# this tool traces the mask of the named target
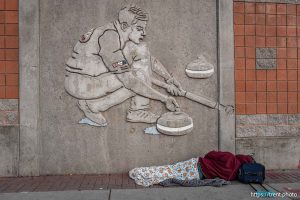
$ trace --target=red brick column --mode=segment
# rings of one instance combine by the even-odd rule
[[[18,11],[18,0],[0,0],[0,126],[14,126],[19,124],[18,119],[19,113],[18,109],[19,89],[19,54]]]
[[[299,57],[300,53],[299,49],[300,45],[300,5],[281,3],[276,3],[244,2],[234,1],[234,28],[235,50],[235,85],[236,115],[251,114],[295,114],[300,113],[300,68]],[[276,69],[264,70],[256,69],[256,60],[255,49],[259,47],[275,48],[277,52],[277,65]]]
[[[0,0],[0,99],[19,99],[19,82],[18,84],[19,76],[19,72],[18,59],[19,51],[18,22],[18,0]]]

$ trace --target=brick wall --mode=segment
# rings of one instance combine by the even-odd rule
[[[281,3],[274,3],[244,2],[234,1],[234,34],[235,56],[235,85],[236,115],[251,114],[295,114],[300,113],[300,70],[298,58],[300,54],[298,47],[300,47],[300,5]],[[275,68],[269,69],[257,69],[257,48],[269,48],[275,50]]]
[[[18,86],[19,73],[18,64],[18,43],[19,45],[18,38],[18,0],[0,0],[0,98],[5,99],[15,99],[19,97]]]
[[[18,0],[0,0],[0,125],[14,125],[18,123],[18,109],[19,87],[19,65],[18,61],[19,53],[18,21]]]
[[[234,35],[235,57],[235,89],[236,111],[236,153],[243,154],[253,154],[256,161],[263,163],[269,169],[297,169],[299,164],[299,159],[300,149],[298,146],[300,139],[299,135],[300,129],[300,62],[299,58],[300,52],[300,4],[295,4],[299,1],[294,1],[274,0],[269,0],[265,2],[267,0],[233,0],[234,14]]]

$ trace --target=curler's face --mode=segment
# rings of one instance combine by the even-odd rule
[[[132,32],[129,35],[129,40],[135,43],[135,44],[139,44],[144,38],[146,35],[146,29],[147,23],[146,21],[142,21],[138,20],[137,23],[131,25]]]

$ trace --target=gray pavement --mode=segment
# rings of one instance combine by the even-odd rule
[[[281,192],[282,194],[286,196],[289,195],[293,197],[293,194],[298,193],[297,198],[291,198],[294,199],[300,199],[300,182],[296,183],[276,183],[268,184],[277,191]]]
[[[234,184],[221,187],[213,187],[209,186],[199,187],[184,187],[162,188],[129,189],[94,190],[74,191],[33,192],[23,193],[4,193],[0,194],[0,200],[170,200],[199,200],[203,199],[208,200],[224,200],[228,199],[232,200],[239,199],[237,200],[259,199],[255,197],[251,197],[251,193],[256,191],[249,185],[232,183]],[[273,183],[275,184],[267,184],[278,192],[299,192],[300,188],[300,183]],[[267,198],[272,200],[283,199],[292,199],[285,197],[279,197],[275,198]]]
[[[6,193],[0,194],[0,200],[108,200],[109,196],[110,190],[87,190],[85,191],[66,191],[38,192],[31,192],[25,193],[27,192],[17,193]]]
[[[219,188],[207,186],[203,187],[191,188],[182,187],[174,188],[168,188],[140,189],[139,191],[133,190],[116,190],[112,191],[111,196],[111,200],[159,200],[197,200],[201,199],[210,200],[215,200],[234,199],[245,200],[250,198],[250,192],[253,191],[248,185],[228,185],[230,186],[219,187]]]

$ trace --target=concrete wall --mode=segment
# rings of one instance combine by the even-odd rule
[[[99,0],[83,1],[63,0],[57,1],[47,0],[39,2],[39,23],[35,22],[39,28],[29,30],[27,25],[22,28],[33,32],[29,40],[24,38],[24,48],[39,46],[39,57],[30,61],[28,57],[23,60],[24,84],[30,79],[25,75],[31,76],[30,81],[39,80],[39,82],[31,82],[34,88],[32,95],[23,93],[25,102],[36,96],[39,99],[33,99],[33,110],[23,104],[24,113],[33,112],[29,119],[21,116],[21,125],[23,118],[25,124],[32,122],[33,126],[24,126],[21,141],[25,147],[21,147],[20,164],[20,174],[26,175],[49,174],[86,173],[103,173],[124,172],[134,167],[140,166],[165,164],[202,155],[211,150],[218,149],[218,112],[183,98],[177,98],[182,110],[190,115],[194,121],[194,131],[186,136],[172,137],[162,135],[154,136],[144,134],[142,130],[150,125],[124,122],[129,104],[129,100],[103,113],[109,122],[107,127],[98,128],[77,124],[84,114],[77,108],[77,101],[66,93],[64,89],[64,75],[65,61],[70,55],[73,47],[81,35],[91,28],[103,25],[116,19],[118,10],[123,6],[125,2],[115,0],[111,1]],[[131,1],[147,10],[150,15],[147,32],[147,41],[154,56],[158,58],[175,77],[179,79],[183,87],[194,93],[206,96],[215,100],[218,100],[217,36],[216,1],[200,1],[196,0],[182,1],[168,1]],[[209,62],[215,66],[216,73],[210,78],[206,80],[189,79],[184,72],[185,66],[200,54],[204,54]],[[37,9],[32,5],[30,9],[28,3],[23,5],[28,11],[23,13],[23,17],[37,19]],[[157,102],[151,103],[154,112],[160,114],[166,111],[163,104]],[[25,84],[21,88],[21,92],[29,91]],[[30,0],[33,5],[38,5],[34,0]],[[35,12],[28,12],[32,8]]]
[[[300,148],[299,143],[300,139],[299,135],[300,127],[300,115],[296,114],[285,115],[275,114],[270,115],[236,115],[236,149],[237,153],[248,154],[253,154],[257,162],[261,162],[269,169],[298,169],[300,162],[299,158],[300,152]]]
[[[287,168],[296,169],[300,167],[299,131],[300,125],[299,115],[300,111],[299,100],[299,74],[297,77],[297,69],[299,73],[299,52],[297,53],[296,42],[290,42],[298,40],[299,34],[295,32],[299,27],[298,18],[300,9],[299,1],[295,0],[247,0],[245,1],[234,1],[233,6],[234,15],[235,59],[235,80],[236,126],[236,153],[248,154],[249,153],[254,154],[255,159],[265,165],[267,169],[278,169]],[[275,53],[269,57],[261,54],[265,49]],[[269,61],[276,61],[274,66],[268,64]],[[287,53],[281,54],[282,50]],[[264,62],[261,67],[259,63]],[[279,32],[281,28],[284,32]]]
[[[13,176],[17,175],[18,171],[19,144],[19,128],[18,105],[18,99],[1,99],[0,102],[0,176]]]

